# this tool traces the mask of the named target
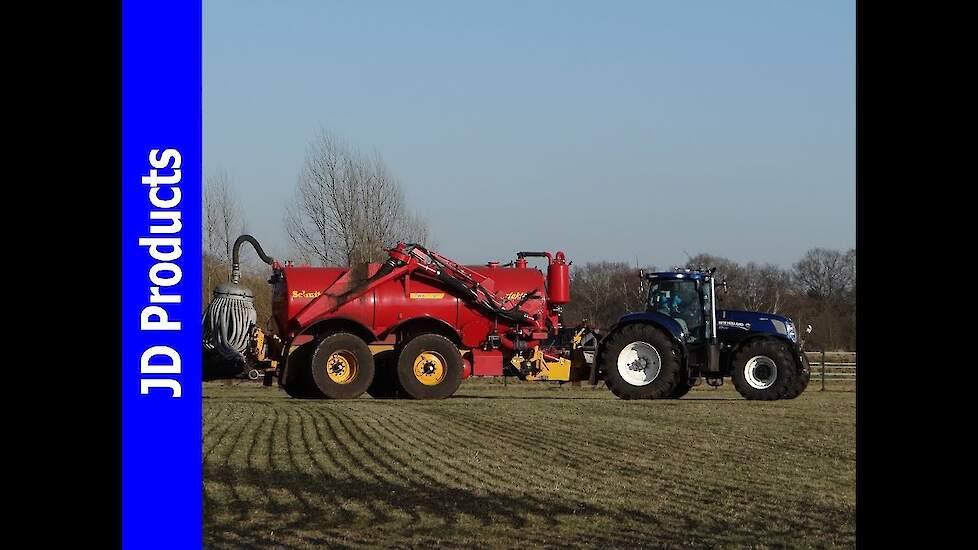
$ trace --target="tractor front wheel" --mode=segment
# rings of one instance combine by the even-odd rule
[[[735,388],[746,400],[774,400],[791,398],[801,382],[802,373],[786,345],[776,340],[762,339],[748,343],[737,350],[733,358],[731,377]]]

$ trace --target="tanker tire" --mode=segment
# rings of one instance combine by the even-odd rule
[[[360,338],[353,334],[341,332],[332,334],[321,340],[312,356],[311,365],[311,372],[315,387],[328,399],[354,399],[359,397],[365,392],[372,382],[374,377],[374,358],[367,344]],[[352,379],[345,383],[339,383],[333,380],[327,372],[327,360],[336,353],[343,353],[355,360],[355,367]]]
[[[387,350],[379,353],[374,356],[375,366],[375,371],[374,380],[368,388],[367,393],[372,397],[376,399],[395,399],[405,394],[400,385],[397,375],[396,359],[398,355],[392,350]]]
[[[690,391],[693,386],[687,382],[680,382],[669,396],[668,399],[678,399],[684,396]]]
[[[789,398],[801,383],[802,374],[786,345],[776,340],[768,339],[751,341],[738,349],[734,355],[731,368],[731,379],[739,394],[747,400],[777,400]],[[748,373],[752,370],[748,363],[756,359],[762,364],[769,360],[776,366],[772,381],[769,368],[760,375]]]
[[[299,399],[322,399],[326,396],[316,387],[311,375],[311,359],[316,346],[313,342],[299,347],[289,355],[287,369],[288,379],[281,382],[281,387],[291,397]]]
[[[397,377],[400,387],[406,396],[416,399],[443,399],[452,396],[461,384],[464,366],[460,352],[453,342],[446,337],[436,334],[422,334],[412,339],[400,350],[397,360]],[[445,371],[444,378],[438,383],[434,385],[423,384],[414,374],[414,362],[424,352],[433,352],[443,358]]]
[[[618,397],[625,400],[636,399],[657,399],[670,398],[681,383],[682,372],[680,367],[679,352],[669,336],[654,326],[642,324],[632,324],[624,327],[609,336],[601,356],[601,361],[605,377],[606,386]],[[646,343],[655,349],[659,356],[660,369],[651,381],[644,385],[635,385],[623,378],[618,365],[619,356],[629,345]]]

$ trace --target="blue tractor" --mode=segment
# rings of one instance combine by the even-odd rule
[[[798,333],[792,320],[788,317],[767,313],[716,309],[715,270],[686,270],[640,274],[648,288],[646,311],[624,314],[598,343],[590,374],[592,386],[598,379],[603,379],[610,390],[621,399],[677,399],[703,380],[714,386],[722,385],[724,377],[730,377],[739,393],[748,400],[794,399],[806,389],[810,378],[810,366],[798,342]]]

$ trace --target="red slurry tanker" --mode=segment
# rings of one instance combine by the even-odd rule
[[[466,377],[514,375],[527,380],[583,381],[590,375],[582,339],[591,336],[582,330],[569,341],[558,344],[561,307],[570,301],[569,264],[562,252],[519,252],[515,261],[503,266],[494,261],[482,266],[464,266],[419,245],[401,243],[390,250],[387,261],[358,267],[298,267],[282,264],[267,256],[252,237],[244,235],[235,243],[231,282],[218,286],[204,319],[205,367],[255,371],[262,364],[278,374],[279,384],[293,397],[324,398],[355,398],[366,392],[376,397],[448,398]],[[278,329],[267,337],[255,326],[251,291],[238,285],[238,253],[242,243],[250,241],[263,261],[272,266],[273,314]],[[528,265],[527,257],[547,258],[547,273]]]

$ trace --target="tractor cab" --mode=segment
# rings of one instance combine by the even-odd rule
[[[679,338],[685,342],[689,355],[690,362],[697,365],[699,371],[706,373],[718,372],[719,368],[719,345],[717,341],[717,319],[714,274],[715,269],[705,270],[684,269],[670,272],[640,272],[643,282],[648,285],[646,312],[658,314],[671,319],[679,328]]]
[[[712,271],[698,271],[688,270],[683,272],[643,273],[643,277],[649,286],[647,311],[659,313],[671,318],[680,325],[688,343],[706,342],[714,338],[716,331],[715,292]]]

